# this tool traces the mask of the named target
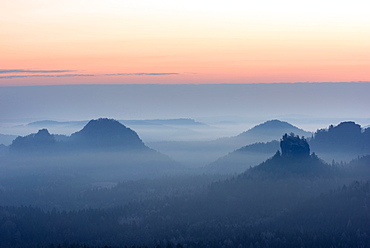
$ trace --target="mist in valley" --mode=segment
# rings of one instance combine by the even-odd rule
[[[329,84],[221,85],[214,87],[203,85],[153,85],[24,87],[3,87],[0,92],[2,103],[13,103],[14,113],[2,109],[0,147],[0,247],[269,247],[365,247],[369,244],[370,174],[370,120],[367,114],[369,84]],[[350,95],[358,94],[352,99],[341,99],[336,96],[346,91]],[[318,103],[312,99],[321,99],[327,102],[327,108],[318,108],[326,103]],[[173,102],[173,106],[162,106],[166,101]],[[95,102],[97,95],[102,101]]]

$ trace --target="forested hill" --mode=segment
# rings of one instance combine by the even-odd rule
[[[312,133],[303,130],[287,122],[278,120],[274,119],[276,120],[270,120],[255,126],[252,128],[236,136],[237,137],[241,139],[244,137],[255,137],[260,139],[259,141],[270,141],[274,139],[279,139],[283,134],[288,133],[294,133],[297,135],[308,137],[311,136]],[[269,140],[264,139],[268,137]]]
[[[280,141],[280,146],[281,152],[277,151],[275,155],[270,159],[267,160],[259,165],[252,168],[243,174],[263,173],[271,175],[278,175],[283,176],[291,174],[294,175],[317,177],[324,176],[324,175],[329,176],[332,168],[317,157],[315,153],[310,154],[310,147],[306,139],[302,137],[296,136],[293,134],[288,135],[286,133]]]
[[[134,131],[115,120],[111,119],[102,119],[93,120],[89,121],[82,130],[74,133],[69,137],[65,136],[62,140],[61,138],[50,134],[47,129],[40,129],[37,133],[22,137],[17,137],[10,146],[10,152],[33,154],[31,153],[43,153],[73,151],[77,151],[81,150],[92,151],[142,150],[146,150],[148,149],[139,137]]]
[[[329,163],[341,161],[349,161],[358,157],[370,154],[370,128],[362,128],[360,125],[353,122],[342,122],[336,126],[332,125],[325,129],[320,129],[310,136],[306,138],[312,152],[318,155],[322,159]],[[273,154],[279,149],[279,141],[275,140],[266,143],[260,142],[244,146],[224,156],[209,164],[207,170],[214,173],[223,173],[228,174],[239,173],[265,160]]]
[[[164,175],[171,174],[180,169],[179,164],[167,156],[150,148],[145,145],[136,132],[127,127],[115,120],[105,119],[90,120],[83,129],[68,136],[54,135],[49,133],[47,129],[41,129],[36,133],[16,138],[9,147],[10,153],[2,157],[5,162],[0,168],[0,179],[19,178],[23,178],[28,182],[29,178],[38,177],[41,185],[50,177],[62,177],[73,178],[74,182],[81,184],[78,179],[82,182],[88,179],[88,183],[95,183],[107,181],[113,183],[117,183],[121,181],[148,178],[153,178]]]
[[[72,134],[68,143],[72,148],[77,149],[107,150],[112,149],[147,149],[147,148],[139,137],[137,133],[115,120],[111,119],[98,119],[89,121],[83,129],[79,131]]]
[[[342,122],[336,126],[331,125],[326,129],[320,129],[316,131],[312,139],[310,139],[310,144],[313,150],[323,152],[351,153],[370,154],[370,128],[366,128],[362,129],[360,125],[353,122]]]

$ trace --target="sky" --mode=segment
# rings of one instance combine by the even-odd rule
[[[229,0],[225,1],[191,0],[182,1],[164,0],[149,1],[141,0],[14,0],[0,2],[0,86],[56,85],[63,84],[225,84],[291,82],[347,82],[370,81],[370,17],[369,13],[370,1],[332,1],[318,0],[302,1],[280,0],[241,1]]]
[[[190,118],[206,123],[227,122],[259,124],[268,120],[277,119],[289,122],[307,130],[314,131],[318,128],[324,128],[332,124],[336,125],[343,121],[354,121],[365,126],[370,125],[369,107],[370,103],[370,83],[282,83],[278,84],[273,83],[269,84],[201,84],[195,85],[187,84],[167,85],[163,84],[149,85],[66,85],[44,86],[4,87],[0,88],[0,133],[7,134],[17,133],[1,129],[2,128],[42,120],[69,121],[74,120],[79,121],[104,117],[124,120]]]

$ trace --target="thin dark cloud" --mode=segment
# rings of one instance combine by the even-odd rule
[[[73,70],[32,70],[16,69],[10,70],[0,69],[0,76],[1,74],[0,79],[26,78],[41,77],[55,78],[62,77],[82,77],[105,76],[160,76],[173,75],[177,75],[180,73],[126,73],[104,74],[76,74],[78,73],[70,74],[64,74],[69,72],[73,72]],[[24,73],[29,73],[26,75],[22,74]],[[35,73],[37,74],[32,74]]]
[[[103,74],[106,76],[155,76],[172,75],[177,75],[180,73],[118,73],[116,74]]]
[[[48,75],[44,75],[40,74],[42,75],[14,75],[0,76],[0,79],[6,79],[19,78],[23,78],[40,77],[48,77],[52,78],[65,77],[92,77],[97,75],[89,74],[68,74]]]
[[[72,72],[75,70],[33,70],[15,69],[0,69],[0,74],[17,73],[63,73]]]

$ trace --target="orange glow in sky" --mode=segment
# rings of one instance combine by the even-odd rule
[[[22,85],[156,83],[170,84],[185,83],[262,83],[285,82],[325,82],[370,81],[370,16],[368,12],[370,5],[367,1],[293,1],[289,0],[277,1],[270,0],[252,1],[201,1],[197,0],[177,1],[161,0],[157,1],[129,0],[67,0],[63,1],[47,0],[14,0],[0,2],[0,86]]]

